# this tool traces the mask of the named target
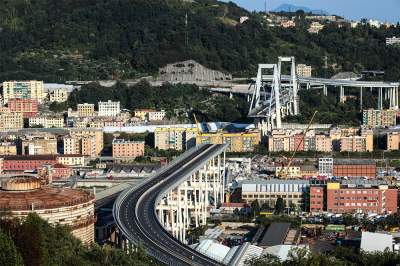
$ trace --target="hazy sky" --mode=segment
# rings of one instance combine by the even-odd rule
[[[346,18],[358,20],[361,18],[366,18],[377,19],[383,21],[397,22],[400,21],[400,0],[267,0],[267,9],[270,10],[275,8],[282,4],[290,4],[308,7],[314,9],[323,9],[330,13],[342,16]],[[244,7],[249,10],[264,10],[264,6],[265,0],[231,0],[239,5]]]

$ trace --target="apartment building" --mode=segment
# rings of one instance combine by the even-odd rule
[[[397,112],[396,110],[386,109],[388,110],[378,110],[371,109],[367,110],[363,110],[363,125],[374,128],[381,127],[391,127],[396,126],[396,122]]]
[[[23,118],[22,113],[18,113],[12,112],[14,113],[8,112],[3,112],[5,113],[0,113],[0,130],[5,131],[3,130],[19,129],[23,128]]]
[[[342,152],[372,152],[373,150],[373,132],[372,130],[362,129],[360,135],[355,135],[345,134],[348,136],[341,136],[338,142],[339,144],[339,150]]]
[[[165,110],[161,110],[147,109],[136,109],[134,112],[134,116],[138,118],[143,121],[161,121],[165,119],[166,114]]]
[[[301,177],[301,169],[300,165],[293,165],[289,167],[287,166],[276,166],[275,169],[275,175],[278,176],[283,173],[288,176],[286,177],[293,178]]]
[[[281,21],[280,26],[284,28],[291,28],[296,27],[296,25],[295,21],[291,20],[283,20],[285,21]]]
[[[67,90],[68,89],[60,88],[58,89],[54,89],[53,91],[49,92],[49,101],[52,102],[56,102],[60,103],[64,102],[68,100],[68,96],[69,94]]]
[[[312,22],[308,30],[309,33],[314,34],[318,34],[324,27],[325,26],[318,22]]]
[[[42,103],[46,97],[46,93],[44,93],[44,86],[43,81],[38,81],[33,80],[29,81],[7,81],[3,82],[3,100],[6,105],[9,100],[17,98],[22,99],[33,99],[38,101],[38,103]]]
[[[68,136],[64,136],[63,139],[63,151],[64,155],[81,154],[81,147],[80,138]]]
[[[22,155],[42,155],[57,154],[57,140],[54,136],[50,135],[45,135],[43,136],[27,136],[23,139],[21,141],[21,151]]]
[[[308,131],[305,136],[302,130],[273,130],[270,136],[268,136],[268,147],[269,151],[275,152],[286,151],[322,151],[329,150],[330,145],[328,139],[329,138],[324,138],[318,135],[318,138],[315,134],[315,131],[313,130]]]
[[[289,140],[290,140],[288,131],[280,130],[273,130],[271,136],[268,136],[268,145],[269,151],[276,152],[285,151],[289,151],[290,149],[290,144]]]
[[[101,154],[104,145],[103,140],[103,131],[98,129],[93,129],[83,128],[81,129],[71,129],[68,135],[63,138],[64,150],[64,154],[76,155],[77,154],[85,155],[91,157],[95,157]]]
[[[36,117],[38,114],[38,101],[35,99],[28,99],[14,98],[8,100],[8,108],[9,112],[16,113],[22,113],[24,119],[25,118]]]
[[[154,144],[156,148],[163,150],[173,149],[176,150],[183,150],[188,149],[196,145],[196,141],[197,127],[182,127],[166,126],[164,127],[156,127],[154,134]]]
[[[348,137],[342,137],[340,140],[340,151],[343,152],[366,152],[367,150],[366,138],[361,136],[350,136]]]
[[[386,38],[386,45],[389,46],[396,45],[400,45],[400,37],[392,36],[394,37]]]
[[[333,158],[319,158],[318,161],[318,171],[320,175],[327,176],[332,176],[333,174]]]
[[[288,207],[293,204],[299,209],[304,210],[308,204],[307,196],[309,189],[310,184],[308,180],[286,180],[272,179],[268,180],[241,181],[238,186],[241,187],[241,196],[243,201],[249,204],[254,201],[257,200],[261,205],[265,203],[269,204],[271,207],[275,206],[276,201],[279,197],[283,199],[286,207]]]
[[[145,142],[143,141],[128,141],[121,139],[114,139],[112,143],[112,150],[113,158],[126,159],[135,159],[133,158],[144,156]]]
[[[303,77],[311,77],[312,75],[312,67],[308,65],[302,64],[298,64],[296,67],[296,72],[298,76]]]
[[[45,165],[53,165],[57,163],[57,155],[36,155],[32,156],[28,155],[29,156],[23,155],[18,155],[16,156],[2,156],[3,160],[2,161],[2,167],[0,167],[3,171],[11,173],[21,173],[25,171],[30,171],[39,169]]]
[[[95,111],[95,107],[94,104],[84,103],[82,104],[77,104],[77,108],[78,116],[81,117],[89,117],[93,116]]]
[[[72,167],[83,167],[87,165],[87,161],[85,156],[78,154],[63,154],[58,156],[57,160],[60,164]]]
[[[398,196],[398,191],[394,188],[390,188],[388,184],[384,184],[384,182],[363,180],[344,180],[341,182],[329,182],[324,186],[310,186],[310,212],[315,213],[326,211],[333,213],[363,213],[367,214],[370,213],[385,214],[396,213],[398,204],[397,202]]]
[[[29,127],[42,126],[45,128],[63,128],[64,126],[64,117],[60,115],[58,116],[41,116],[29,118]]]
[[[13,142],[0,142],[0,155],[17,155],[17,145]]]
[[[324,134],[319,134],[315,136],[315,150],[319,152],[323,152],[327,153],[332,152],[332,141],[330,137]]]
[[[220,144],[227,143],[228,145],[226,152],[249,152],[254,151],[255,146],[259,144],[261,140],[261,135],[259,131],[255,130],[255,131],[242,132],[236,133],[221,132],[211,133],[201,133],[196,136],[196,144],[208,143],[215,144]]]
[[[114,102],[110,100],[106,101],[108,102],[98,102],[98,106],[99,110],[98,115],[101,116],[115,116],[119,114],[120,112],[120,102]]]
[[[334,161],[333,168],[333,176],[340,177],[361,177],[376,178],[376,162],[373,160],[366,160],[358,159],[360,160],[352,159],[338,159]]]
[[[387,134],[387,150],[390,151],[394,151],[399,150],[400,146],[400,133],[398,132],[390,132],[388,133]]]

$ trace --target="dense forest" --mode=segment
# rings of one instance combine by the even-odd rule
[[[127,254],[122,250],[106,246],[101,247],[95,244],[89,247],[84,245],[70,233],[68,228],[60,225],[52,226],[35,214],[30,214],[25,220],[15,219],[0,219],[0,265],[11,266],[18,266],[27,265],[34,266],[57,265],[94,266],[117,265],[132,265],[145,266],[158,265],[141,247]]]
[[[400,80],[400,49],[385,46],[385,38],[400,34],[400,26],[387,29],[378,29],[363,26],[353,29],[349,26],[339,27],[334,24],[328,26],[319,34],[309,34],[306,30],[310,22],[305,20],[305,15],[302,11],[295,14],[298,27],[290,29],[268,27],[262,14],[249,12],[231,3],[224,3],[213,0],[182,1],[177,0],[5,0],[0,3],[0,81],[8,79],[37,79],[49,82],[61,82],[67,80],[125,79],[156,73],[159,66],[185,59],[193,59],[211,68],[232,72],[238,76],[253,76],[259,62],[275,62],[278,55],[296,55],[297,62],[311,64],[315,69],[317,75],[328,76],[338,71],[382,70],[386,71],[386,80]],[[238,23],[241,16],[250,16],[249,20],[242,24]],[[328,68],[323,68],[325,55],[328,60]]]

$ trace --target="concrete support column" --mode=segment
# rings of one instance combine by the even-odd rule
[[[383,94],[382,96],[383,90],[382,86],[380,89],[379,87],[378,98],[378,109],[381,110],[383,109],[383,100],[382,98]]]
[[[342,85],[340,88],[340,103],[344,103],[345,101],[345,95],[344,88]]]
[[[327,86],[328,85],[324,85],[323,88],[323,95],[326,96],[328,95]]]
[[[364,110],[363,109],[363,87],[361,87],[360,90],[360,111]]]

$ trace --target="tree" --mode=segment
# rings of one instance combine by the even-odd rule
[[[257,199],[253,201],[252,200],[251,207],[251,208],[253,215],[254,216],[258,215],[260,211],[260,206],[258,201]]]
[[[343,224],[347,226],[354,225],[358,224],[358,220],[350,214],[347,214],[343,215]]]
[[[284,211],[285,206],[284,201],[282,197],[278,197],[275,205],[275,213],[278,214],[282,214]]]
[[[0,264],[6,266],[20,266],[24,265],[23,260],[12,239],[8,234],[0,230]]]
[[[262,204],[261,207],[261,211],[269,211],[271,208],[269,204],[269,202],[266,202]]]
[[[296,212],[296,210],[297,206],[292,202],[290,202],[289,207],[290,212],[292,212],[292,211]]]

